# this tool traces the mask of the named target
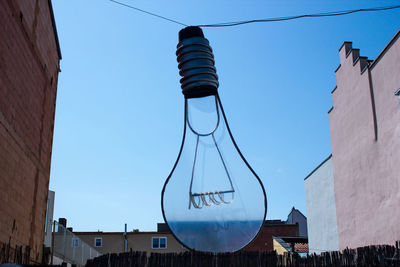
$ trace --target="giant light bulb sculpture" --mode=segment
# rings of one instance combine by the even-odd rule
[[[187,248],[198,251],[217,252],[234,252],[244,247],[256,237],[265,219],[267,207],[265,191],[261,181],[245,159],[235,143],[227,122],[217,90],[219,84],[214,65],[214,59],[211,47],[200,28],[191,26],[180,31],[177,52],[178,67],[180,71],[182,91],[185,97],[184,135],[178,158],[162,190],[162,210],[164,218],[176,238]]]

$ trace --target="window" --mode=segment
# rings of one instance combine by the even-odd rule
[[[94,246],[97,247],[102,247],[102,238],[96,237],[98,238],[95,238],[94,242]]]
[[[152,237],[152,249],[166,249],[167,247],[167,238],[165,237]]]
[[[79,247],[79,238],[72,238],[71,241],[72,241],[71,245],[74,249],[74,247]]]
[[[400,107],[400,87],[395,93],[396,97],[397,96],[399,100],[399,109]]]

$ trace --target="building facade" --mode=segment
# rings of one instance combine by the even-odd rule
[[[126,251],[138,251],[147,252],[148,256],[151,253],[176,253],[189,251],[177,241],[165,223],[159,223],[157,231],[151,232],[141,232],[139,231],[127,232],[126,235],[122,232],[74,232],[74,234],[88,244],[91,245],[102,254],[113,253],[120,253],[125,251],[125,240],[127,240]],[[266,220],[263,225],[258,236],[242,250],[249,251],[270,251],[274,250],[273,236],[290,237],[299,237],[299,227],[298,223],[290,224],[280,220]]]
[[[52,245],[52,235],[53,221],[55,197],[55,192],[51,190],[49,190],[48,195],[47,205],[46,212],[46,217],[44,233],[44,246],[50,248]]]
[[[308,222],[308,230],[309,252],[314,253],[320,253],[324,251],[334,251],[339,250],[336,214],[336,208],[334,192],[334,184],[332,162],[332,155],[331,155],[326,159],[314,170],[305,178],[305,188]]]
[[[274,249],[273,236],[299,237],[299,226],[297,223],[289,224],[284,221],[278,220],[266,220],[263,225],[259,233],[255,239],[242,250],[249,251],[273,251]]]
[[[39,0],[26,1],[20,0],[13,1],[0,1],[0,243],[6,244],[13,248],[16,246],[29,247],[31,261],[40,261],[43,246],[52,146],[59,63],[61,56],[52,8],[51,1]]]
[[[339,249],[352,248],[368,245],[391,244],[400,239],[400,228],[398,224],[400,217],[400,176],[398,168],[400,164],[400,104],[399,100],[400,76],[400,32],[397,33],[374,61],[360,55],[360,50],[352,47],[352,42],[345,42],[339,50],[340,64],[336,71],[337,86],[332,92],[333,106],[329,113],[330,130],[332,149],[332,168],[338,239]],[[311,202],[307,201],[307,212],[312,212],[313,202],[318,200],[309,198]],[[316,186],[306,194],[312,195],[324,189]],[[312,219],[309,215],[310,248],[311,244]],[[331,200],[325,203],[331,205]]]
[[[303,237],[307,237],[308,236],[307,229],[307,219],[305,215],[300,211],[294,207],[292,207],[292,209],[290,212],[286,221],[287,224],[296,224],[296,222],[299,226],[299,236]]]
[[[165,224],[159,222],[157,231],[149,232],[141,232],[139,231],[127,232],[126,235],[122,232],[74,232],[74,234],[88,244],[91,245],[102,254],[113,253],[120,253],[125,251],[125,239],[127,242],[126,251],[138,251],[147,252],[148,256],[151,253],[161,253],[182,252],[187,251],[174,237]]]
[[[274,249],[278,255],[282,255],[289,252],[295,252],[300,254],[301,255],[305,255],[309,252],[308,247],[308,239],[305,237],[275,237],[274,235],[273,240],[273,245]]]
[[[67,266],[67,267],[74,266],[80,267],[86,265],[87,260],[92,259],[102,255],[99,251],[93,247],[93,243],[89,244],[85,242],[69,230],[72,228],[67,227],[67,220],[64,218],[60,218],[58,222],[54,221],[54,225],[52,234],[51,247],[51,254],[47,255],[46,264],[51,264]]]

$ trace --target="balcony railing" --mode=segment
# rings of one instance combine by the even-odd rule
[[[52,260],[56,257],[63,261],[80,266],[85,266],[87,259],[92,259],[101,255],[102,254],[86,243],[77,236],[67,229],[62,225],[55,221],[53,225],[52,242],[52,251],[53,255]]]

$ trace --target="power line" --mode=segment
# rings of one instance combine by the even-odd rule
[[[124,3],[113,0],[110,0],[110,1],[123,6],[139,11],[147,14],[150,15],[166,20],[183,26],[188,26],[188,25],[172,19],[167,18],[163,16],[152,13],[138,8],[134,7],[130,5],[124,4]]]
[[[236,26],[253,23],[260,23],[275,22],[286,21],[305,18],[329,17],[336,16],[340,16],[352,14],[362,12],[375,12],[396,9],[400,8],[400,5],[396,5],[394,6],[389,6],[369,8],[348,10],[319,13],[298,15],[292,16],[271,18],[240,21],[230,22],[217,23],[213,24],[208,24],[196,25],[199,27],[229,27]],[[147,14],[153,16],[184,26],[188,26],[187,24],[153,13],[135,7],[115,0],[110,0],[110,1],[125,7],[133,9]]]
[[[215,24],[211,24],[197,25],[200,27],[228,27],[235,26],[252,23],[269,22],[276,22],[292,20],[304,18],[328,17],[333,16],[340,16],[347,15],[360,12],[371,12],[382,11],[400,8],[400,4],[395,6],[380,7],[360,9],[340,11],[328,12],[324,13],[308,14],[294,16],[282,17],[273,18],[259,19],[242,21],[232,22],[219,23]]]

